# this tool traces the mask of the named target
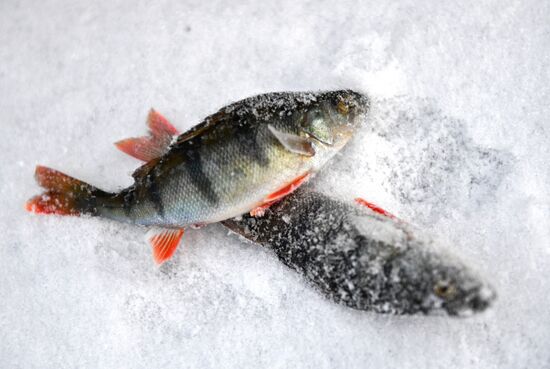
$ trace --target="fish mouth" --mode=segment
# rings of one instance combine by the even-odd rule
[[[314,135],[306,131],[307,138],[312,142],[319,145],[324,148],[329,149],[334,149],[338,150],[342,148],[351,138],[353,136],[353,132],[350,130],[334,130],[334,134],[333,138],[329,141],[325,140]]]
[[[309,140],[322,145],[326,147],[332,147],[335,145],[333,141],[332,140],[330,141],[324,140],[308,132],[306,132],[306,135]]]
[[[476,313],[483,312],[493,303],[497,296],[495,290],[489,286],[482,286],[469,292],[468,294],[457,301],[453,301],[443,304],[443,309],[445,309],[450,316],[465,317],[471,316]]]
[[[346,93],[346,97],[350,106],[351,110],[357,115],[364,115],[369,111],[370,107],[370,102],[369,97],[365,95],[355,91],[349,90]]]

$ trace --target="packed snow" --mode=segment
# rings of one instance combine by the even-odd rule
[[[0,3],[0,106],[1,110],[0,225],[0,367],[5,368],[288,368],[469,368],[550,368],[550,167],[550,1],[474,1],[445,3],[429,1],[272,1],[105,1],[101,2],[5,0]],[[273,91],[327,90],[352,87],[372,97],[372,112],[358,136],[313,180],[318,190],[343,199],[361,196],[449,242],[455,253],[492,282],[499,298],[487,312],[468,318],[381,315],[352,310],[325,299],[267,249],[244,242],[219,225],[188,231],[174,258],[160,268],[154,266],[144,229],[100,219],[30,215],[24,211],[23,202],[40,191],[32,178],[35,164],[47,165],[110,191],[129,185],[137,161],[117,151],[112,142],[145,133],[145,117],[152,106],[183,131],[223,106],[250,95]]]

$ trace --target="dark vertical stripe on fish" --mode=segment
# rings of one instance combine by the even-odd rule
[[[243,155],[249,157],[263,167],[267,166],[269,163],[269,159],[265,151],[266,145],[260,146],[257,141],[259,126],[258,124],[250,119],[245,122],[241,122],[234,126],[234,135],[238,138],[240,150]]]
[[[160,217],[164,219],[165,212],[163,203],[160,195],[159,188],[156,182],[156,179],[159,178],[158,173],[153,173],[155,175],[149,175],[145,177],[145,187],[147,191],[148,196],[152,203],[157,213]],[[156,171],[154,167],[154,171],[157,172]]]
[[[185,167],[194,186],[198,189],[202,196],[206,198],[211,204],[216,204],[219,202],[219,198],[214,190],[210,180],[203,170],[200,153],[198,149],[199,146],[196,141],[193,142],[189,141],[189,144],[195,144],[195,148],[186,150],[185,152],[187,164]]]
[[[131,209],[135,202],[135,196],[136,192],[135,191],[135,183],[134,185],[128,188],[127,191],[124,191],[123,196],[122,204],[124,212],[126,216],[130,216]]]

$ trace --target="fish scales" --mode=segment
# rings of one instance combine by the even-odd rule
[[[382,313],[405,314],[445,312],[451,315],[466,315],[486,309],[496,296],[493,289],[460,261],[430,238],[404,222],[377,213],[366,207],[333,199],[325,195],[306,189],[300,189],[271,207],[261,219],[247,216],[222,222],[227,227],[238,234],[272,249],[281,261],[302,274],[320,291],[330,299],[356,309]]]
[[[308,93],[274,93],[255,97],[230,105],[209,117],[194,130],[200,134],[187,139],[179,139],[155,166],[155,170],[151,172],[149,191],[160,196],[150,196],[147,200],[136,198],[142,204],[132,207],[134,222],[149,225],[156,224],[178,226],[195,222],[223,220],[229,216],[245,212],[251,207],[250,199],[259,199],[283,184],[290,178],[308,170],[315,171],[334,154],[339,147],[328,150],[320,149],[313,158],[298,155],[285,149],[268,129],[268,124],[292,134],[300,136],[302,128],[299,122],[308,111],[307,103],[315,102],[320,96]],[[236,209],[234,203],[245,204],[242,208]],[[190,133],[183,133],[184,138]]]
[[[276,200],[290,193],[312,176],[345,145],[364,121],[369,108],[369,100],[365,95],[349,90],[314,92],[288,92],[268,93],[248,98],[224,107],[175,139],[178,131],[163,116],[152,110],[148,116],[149,136],[128,139],[117,142],[117,147],[124,152],[147,163],[133,172],[135,183],[117,193],[109,193],[50,168],[38,166],[35,173],[36,179],[47,191],[27,201],[26,207],[29,211],[45,214],[73,215],[86,214],[144,226],[154,226],[163,228],[150,237],[156,262],[163,262],[173,254],[186,227],[216,222],[249,212],[259,216]]]

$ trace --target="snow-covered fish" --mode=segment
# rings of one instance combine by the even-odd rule
[[[485,310],[496,297],[493,289],[462,263],[442,249],[429,237],[423,236],[415,229],[384,210],[361,199],[348,203],[336,200],[319,193],[302,188],[275,204],[261,218],[245,217],[223,221],[225,226],[248,239],[271,248],[285,264],[301,273],[330,299],[356,309],[373,311],[381,313],[405,314],[445,312],[450,315],[466,315]]]
[[[155,260],[160,263],[170,258],[177,248],[186,226],[213,223],[248,212],[259,216],[274,202],[289,194],[323,166],[351,137],[365,117],[369,107],[367,96],[348,90],[316,93],[267,93],[242,100],[223,108],[177,138],[177,131],[161,114],[151,111],[148,121],[150,136],[122,140],[116,144],[121,150],[147,163],[135,171],[133,185],[117,193],[109,193],[52,169],[40,166],[36,170],[36,180],[47,191],[29,200],[26,205],[27,210],[37,213],[68,215],[88,214],[140,225],[163,227],[150,236]]]

